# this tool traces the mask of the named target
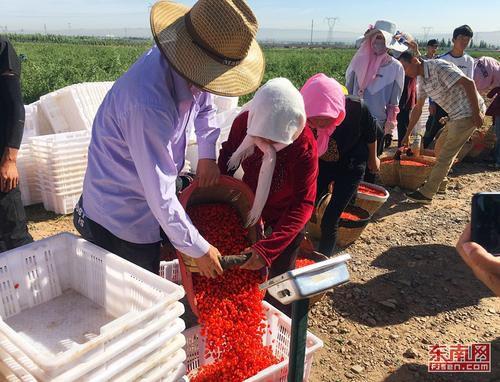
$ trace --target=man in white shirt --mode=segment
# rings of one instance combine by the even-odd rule
[[[467,25],[463,25],[456,28],[453,32],[453,46],[451,50],[437,57],[444,60],[455,64],[468,78],[473,79],[474,61],[472,57],[465,52],[473,36],[473,30]],[[429,108],[432,120],[427,123],[426,130],[426,134],[424,138],[424,147],[427,147],[434,139],[443,126],[449,118],[447,114],[440,105],[432,101]]]
[[[472,57],[465,52],[465,50],[468,46],[473,36],[473,30],[467,25],[462,25],[454,30],[452,39],[453,45],[452,49],[448,52],[438,57],[446,61],[454,63],[468,78],[473,79],[474,61]]]

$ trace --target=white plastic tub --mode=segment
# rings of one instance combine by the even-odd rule
[[[291,331],[291,320],[284,314],[271,305],[264,301],[263,305],[266,312],[266,321],[270,326],[270,330],[263,338],[264,345],[271,345],[275,356],[285,359],[278,364],[263,370],[256,375],[246,380],[246,382],[287,382],[288,359]],[[185,331],[185,335],[187,344],[185,349],[187,354],[186,367],[188,372],[195,370],[201,366],[212,363],[212,359],[205,358],[205,350],[204,341],[200,334],[200,327],[196,326]],[[304,381],[308,380],[311,370],[314,353],[323,347],[323,341],[308,331],[306,342]]]
[[[185,295],[182,288],[69,233],[63,233],[2,254],[0,258],[0,294],[2,298],[0,305],[0,333],[46,375],[54,378],[77,366],[88,364],[76,373],[71,373],[71,378],[60,379],[65,382],[75,380],[127,349],[151,336],[161,336],[170,323],[175,324],[176,320],[183,312],[183,305],[177,302]],[[34,322],[29,323],[21,317],[30,309],[37,309],[43,312]],[[75,308],[73,316],[66,320],[67,312]],[[51,332],[51,326],[57,329]],[[157,345],[162,345],[167,339]]]
[[[172,261],[161,261],[160,264],[160,273],[159,271],[160,276],[172,282],[177,284],[181,284],[181,274],[179,265],[179,261],[176,259]]]
[[[47,211],[52,211],[58,214],[64,215],[69,214],[73,212],[74,208],[80,197],[82,192],[82,187],[75,190],[62,193],[56,193],[47,191],[43,189],[41,190],[41,194],[44,207]]]

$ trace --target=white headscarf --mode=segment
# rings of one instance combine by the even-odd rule
[[[277,78],[269,81],[256,92],[253,99],[244,106],[241,113],[248,111],[247,135],[228,161],[228,170],[236,170],[244,160],[253,154],[256,146],[263,152],[262,164],[260,169],[255,198],[246,223],[247,227],[255,224],[259,219],[267,200],[271,185],[276,161],[276,153],[294,142],[303,131],[306,121],[306,116],[303,98],[300,93],[287,78]],[[275,142],[270,144],[265,139]]]

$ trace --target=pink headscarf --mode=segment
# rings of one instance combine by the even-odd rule
[[[319,73],[308,79],[300,91],[304,99],[305,109],[307,118],[316,117],[328,117],[333,119],[332,124],[325,128],[318,129],[317,134],[318,156],[324,155],[328,147],[329,138],[333,133],[337,126],[341,124],[345,117],[345,98],[342,85],[334,79],[329,77],[322,73]]]
[[[372,47],[372,41],[377,34],[372,32],[372,35],[366,37],[352,59],[346,72],[346,78],[349,78],[352,72],[355,72],[360,93],[356,95],[362,97],[364,91],[375,77],[381,65],[385,63],[391,59],[387,53],[376,55]]]
[[[474,68],[474,79],[478,91],[483,91],[496,87],[500,86],[500,62],[492,57],[481,57],[475,61]]]

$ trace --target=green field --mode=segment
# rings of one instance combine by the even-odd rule
[[[151,42],[83,40],[62,38],[51,42],[44,41],[38,42],[29,42],[13,40],[17,53],[26,56],[23,66],[22,81],[24,100],[27,104],[35,101],[45,94],[71,84],[82,82],[105,81],[115,80],[145,51],[150,47]],[[266,63],[266,72],[264,80],[276,77],[287,77],[298,87],[302,86],[306,79],[317,72],[323,72],[343,82],[345,71],[355,51],[351,49],[276,49],[265,49]],[[493,52],[483,52],[473,51],[472,56],[491,55],[499,56]],[[241,101],[245,101],[251,96],[245,96]]]

